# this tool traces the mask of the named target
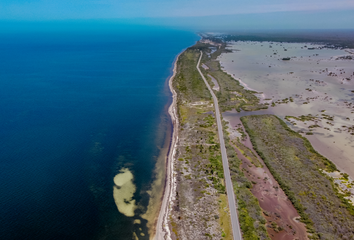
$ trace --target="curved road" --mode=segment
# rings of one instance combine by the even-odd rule
[[[196,66],[199,72],[210,92],[213,98],[215,109],[215,113],[217,122],[219,139],[223,165],[225,182],[227,195],[229,204],[233,234],[233,240],[242,240],[242,237],[238,217],[237,213],[236,204],[233,188],[230,175],[229,166],[226,151],[223,135],[222,125],[218,103],[218,101],[215,95],[207,81],[202,73],[199,68],[200,63],[202,56],[202,50],[201,53],[197,66]]]

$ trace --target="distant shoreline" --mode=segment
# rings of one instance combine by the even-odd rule
[[[346,30],[288,30],[282,31],[278,30],[262,31],[240,31],[233,33],[231,32],[222,34],[222,40],[226,42],[233,41],[258,41],[263,42],[268,41],[282,43],[280,42],[307,43],[311,43],[325,45],[330,48],[337,48],[341,49],[350,48],[354,48],[354,33],[353,29],[348,29]],[[212,41],[221,42],[220,38],[216,38],[212,36],[208,36],[208,38],[214,40]]]

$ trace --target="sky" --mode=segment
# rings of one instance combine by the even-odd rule
[[[294,28],[354,28],[354,0],[270,0],[266,1],[254,0],[0,0],[0,21],[33,21],[102,20],[108,20],[167,25],[196,28],[229,27],[271,27],[280,28],[286,26]]]

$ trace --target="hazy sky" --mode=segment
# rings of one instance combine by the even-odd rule
[[[256,22],[259,15],[259,22],[263,21],[262,16],[267,16],[272,13],[279,14],[284,19],[277,19],[278,25],[283,21],[293,21],[297,19],[301,21],[304,15],[308,17],[307,21],[317,21],[320,27],[322,19],[324,24],[328,23],[332,20],[336,23],[334,27],[343,28],[347,28],[353,25],[354,7],[354,0],[270,0],[266,1],[254,0],[0,0],[0,19],[5,20],[35,20],[92,19],[140,19],[173,18],[177,20],[169,22],[178,25],[178,19],[190,19],[190,24],[195,24],[196,17],[215,16],[233,16],[237,20],[237,16],[246,21],[248,15],[250,22]],[[310,18],[311,14],[316,15],[316,18]],[[217,18],[213,18],[217,23]]]

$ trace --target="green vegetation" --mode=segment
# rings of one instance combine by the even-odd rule
[[[263,32],[255,33],[257,32],[251,33],[245,33],[231,34],[222,36],[222,40],[229,41],[259,41],[284,42],[294,42],[307,43],[311,42],[316,43],[321,43],[325,44],[328,48],[354,48],[354,38],[346,35],[335,35],[331,36],[314,32],[313,33],[305,32],[298,32],[295,34],[287,32],[282,33],[278,31],[279,32],[269,32],[267,33]],[[220,41],[221,39],[216,39]]]
[[[256,92],[245,89],[240,83],[231,76],[222,70],[219,61],[217,61],[217,57],[222,53],[227,51],[225,48],[227,44],[222,44],[216,51],[208,56],[208,50],[204,47],[199,47],[204,51],[203,57],[201,62],[209,67],[208,71],[202,68],[201,70],[205,77],[209,74],[217,80],[221,90],[215,93],[218,99],[221,111],[225,111],[235,109],[238,111],[244,110],[245,111],[252,111],[269,108],[264,104],[260,104],[258,98],[254,94],[258,92]],[[211,80],[209,85],[212,85]],[[211,45],[204,45],[211,47]]]
[[[211,96],[200,75],[196,68],[197,61],[200,54],[198,50],[187,50],[180,55],[179,60],[177,64],[177,73],[173,82],[173,88],[177,91],[179,96],[178,99],[178,106],[182,105],[182,100],[188,102],[193,102],[203,100],[210,100]]]
[[[306,115],[302,115],[298,117],[292,116],[286,116],[285,119],[289,121],[290,121],[291,118],[296,120],[304,122],[307,121],[313,121],[318,120],[320,119],[316,116],[314,116],[310,114]]]
[[[281,120],[275,116],[271,115],[257,115],[241,117],[241,119],[250,137],[254,147],[257,152],[263,159],[268,168],[301,216],[301,221],[305,223],[311,235],[310,239],[350,239],[354,238],[353,228],[354,224],[354,208],[334,186],[333,181],[323,174],[321,169],[330,172],[337,170],[335,165],[327,159],[316,152],[311,145],[308,140],[292,130]]]
[[[228,208],[228,202],[227,195],[225,194],[220,194],[219,201],[218,199],[219,205],[219,216],[217,215],[214,216],[215,219],[218,219],[220,225],[222,229],[222,235],[223,239],[232,239],[232,228],[230,224],[230,216],[228,211],[226,211],[224,210]]]
[[[254,148],[261,157],[281,187],[301,216],[301,221],[305,223],[308,229],[310,239],[354,239],[354,208],[335,187],[332,179],[325,175],[322,170],[329,172],[335,171],[336,167],[333,163],[316,152],[306,138],[288,128],[284,122],[272,115],[264,115],[262,116],[248,116],[241,119],[251,138]],[[252,161],[253,155],[247,153],[247,149],[239,142],[230,142],[224,130],[227,151],[234,189],[238,204],[240,223],[244,239],[265,239],[269,238],[266,231],[265,222],[257,200],[250,191],[254,183],[249,181],[243,174],[241,162],[236,156],[235,147],[256,166],[257,163]],[[217,80],[221,91],[214,91],[218,98],[221,112],[233,109],[239,111],[253,111],[266,108],[270,103],[261,104],[256,96],[256,92],[248,91],[244,88],[228,74],[224,72],[216,59],[221,53],[226,51],[225,45],[221,39],[214,39],[219,45],[213,54],[204,44],[199,44],[198,49],[203,51],[203,57],[201,62],[208,66],[208,70],[200,69],[206,77],[209,74]],[[297,117],[287,116],[286,120],[291,121],[291,119],[304,122],[311,121],[308,125],[309,131],[305,134],[312,135],[315,128],[322,127],[317,123],[326,118],[328,124],[333,126],[333,116],[326,115],[323,110],[321,115],[314,116],[310,114]],[[260,40],[259,36],[241,36],[241,38],[229,35],[221,38],[229,40]],[[272,102],[271,106],[278,104],[286,104],[295,100],[291,97]],[[284,230],[274,222],[270,226],[276,233]],[[346,130],[354,135],[354,128]],[[309,87],[306,91],[313,91]],[[302,104],[309,104],[308,100]]]
[[[215,237],[225,235],[223,239],[231,239],[230,222],[229,212],[224,208],[227,207],[227,199],[225,195],[224,177],[218,135],[217,136],[216,122],[213,112],[214,108],[211,100],[211,96],[204,82],[196,68],[197,63],[200,55],[200,50],[204,45],[197,44],[188,49],[181,54],[177,63],[177,73],[172,83],[177,95],[177,110],[180,126],[178,134],[179,140],[177,147],[175,165],[177,186],[176,187],[176,200],[172,209],[171,216],[171,222],[173,222],[173,232],[175,236],[180,239],[210,239]]]
[[[173,233],[180,239],[217,238],[231,239],[230,222],[225,192],[224,179],[219,142],[210,94],[198,72],[196,66],[201,51],[203,51],[202,62],[210,68],[201,70],[205,77],[209,74],[215,78],[220,87],[220,91],[215,91],[219,101],[220,110],[225,111],[233,109],[240,111],[252,111],[267,108],[267,104],[260,104],[255,92],[244,89],[234,78],[222,70],[217,58],[221,53],[227,51],[225,43],[219,42],[217,46],[199,42],[181,54],[177,66],[177,73],[172,85],[177,93],[177,107],[179,120],[181,127],[178,134],[180,141],[178,145],[175,167],[177,184],[176,197],[172,212]],[[354,208],[334,186],[333,181],[324,174],[322,170],[329,172],[336,170],[335,165],[315,151],[305,138],[288,128],[284,122],[272,115],[248,116],[241,119],[249,135],[256,151],[262,158],[284,192],[297,210],[308,229],[311,239],[349,239],[354,238],[354,233],[352,229],[354,225]],[[263,216],[258,200],[251,192],[254,183],[247,179],[243,172],[241,162],[236,153],[236,148],[257,167],[261,165],[256,156],[240,142],[231,142],[224,124],[224,135],[233,186],[238,206],[240,224],[244,240],[263,239],[270,239],[266,229],[266,221]],[[316,122],[322,119],[333,121],[333,117],[327,115],[322,112],[321,116],[306,115],[297,117],[287,116],[287,120],[294,119],[300,121],[315,121],[309,127],[308,135],[313,134],[310,130],[320,127]],[[271,103],[273,107],[277,104],[285,104],[294,101],[291,97]],[[276,232],[284,230],[273,221],[269,226]],[[247,135],[239,128],[243,138]],[[217,50],[211,54],[211,48]]]
[[[262,215],[262,210],[256,197],[254,197],[250,189],[251,189],[253,184],[247,179],[243,172],[241,168],[241,161],[237,156],[236,152],[234,148],[230,143],[230,139],[226,130],[224,130],[224,137],[227,154],[229,162],[231,177],[233,184],[234,191],[237,199],[238,205],[238,211],[240,224],[242,235],[244,240],[265,239],[270,239],[267,233],[265,226],[266,221]]]
[[[292,97],[288,97],[290,98],[287,98],[273,102],[272,103],[273,108],[275,106],[275,102],[277,104],[286,104],[290,102],[288,101],[293,102],[294,101]]]
[[[256,155],[247,147],[241,143],[239,139],[236,140],[238,141],[234,141],[232,142],[235,147],[240,151],[242,155],[246,157],[254,166],[258,167],[262,167],[262,165],[259,161]]]
[[[266,221],[262,214],[262,210],[256,197],[254,197],[251,191],[253,184],[245,176],[241,168],[241,162],[237,157],[235,147],[246,154],[250,158],[252,163],[256,166],[261,165],[256,156],[246,147],[241,144],[231,143],[226,130],[227,128],[225,122],[223,122],[224,135],[230,169],[235,195],[237,199],[240,224],[242,235],[244,240],[265,239],[270,239],[265,226]],[[223,111],[234,109],[238,110],[251,111],[268,108],[267,106],[259,103],[259,99],[254,95],[256,92],[247,90],[228,74],[221,70],[220,64],[216,59],[221,53],[227,51],[223,43],[214,53],[210,53],[209,49],[210,45],[197,44],[198,50],[203,50],[203,57],[201,62],[208,66],[210,70],[201,69],[204,76],[211,75],[217,80],[220,87],[220,91],[215,91],[219,104],[220,110]],[[223,179],[223,173],[221,157],[216,155],[209,157],[210,164],[205,165],[206,174],[213,174],[207,178],[213,182],[214,187],[221,193],[225,192],[225,188],[223,184],[218,183],[219,179]],[[220,152],[218,144],[208,150],[213,155],[215,151]],[[244,138],[247,136],[241,127],[239,130]],[[204,117],[203,126],[207,126],[208,119]],[[208,78],[210,86],[212,82]],[[206,49],[205,45],[209,46]]]
[[[203,127],[205,128],[210,127],[215,123],[215,119],[210,115],[209,115],[203,119],[203,123],[199,125],[201,126],[199,127]]]
[[[211,45],[198,43],[196,45],[188,49],[180,56],[177,66],[177,73],[172,85],[177,93],[177,103],[178,115],[182,127],[178,134],[181,140],[177,153],[176,169],[178,173],[177,178],[177,192],[176,203],[173,212],[173,232],[179,239],[195,239],[213,236],[221,236],[225,239],[230,239],[231,235],[229,213],[224,209],[228,206],[225,191],[223,170],[219,142],[215,126],[215,119],[210,112],[214,111],[210,94],[196,68],[200,49],[204,52],[202,60],[211,70],[207,72],[202,69],[205,76],[209,73],[218,81],[221,90],[216,93],[219,99],[220,108],[225,110],[234,108],[238,110],[255,110],[267,107],[261,104],[253,92],[245,89],[232,77],[222,71],[216,58],[222,51],[226,51],[224,45],[208,57]],[[252,183],[248,181],[240,168],[241,162],[237,157],[234,147],[230,145],[228,137],[226,137],[227,150],[229,157],[233,184],[238,203],[241,228],[244,240],[263,239],[269,239],[265,226],[266,222],[262,215],[262,211],[257,200],[251,193]],[[219,233],[206,231],[205,225],[214,222],[219,224]],[[215,221],[215,213],[212,213],[214,205],[207,198],[218,200],[218,221]],[[194,232],[188,233],[185,220],[180,219],[187,219],[194,228]],[[211,189],[217,190],[217,196]],[[242,150],[248,153],[248,148]],[[190,221],[190,215],[194,215]]]
[[[241,138],[244,140],[246,137],[246,135],[242,127],[238,127],[240,128],[237,128],[237,131],[241,133]]]

